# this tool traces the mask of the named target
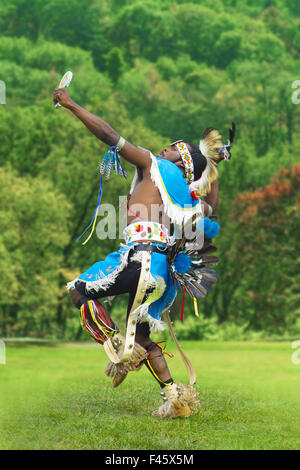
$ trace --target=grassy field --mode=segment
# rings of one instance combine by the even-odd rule
[[[6,345],[6,365],[0,365],[0,421],[0,448],[12,450],[29,449],[37,450],[84,449],[88,450],[109,449],[177,450],[224,449],[240,450],[253,449],[300,449],[300,367],[291,363],[291,343],[181,342],[197,372],[197,389],[200,395],[201,409],[198,414],[186,419],[160,421],[151,417],[151,413],[161,402],[159,395],[160,389],[145,367],[139,372],[131,373],[123,384],[117,389],[112,389],[108,378],[103,374],[107,360],[103,349],[92,343],[65,344],[51,347],[34,345]],[[174,379],[187,383],[186,372],[176,348],[170,343],[167,350],[175,354],[174,359],[168,359]]]

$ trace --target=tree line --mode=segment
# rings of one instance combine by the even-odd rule
[[[203,1],[111,1],[71,0],[65,4],[57,2],[0,0],[0,79],[6,83],[6,105],[0,105],[0,160],[1,196],[0,271],[2,291],[0,303],[0,330],[2,336],[33,336],[77,339],[82,337],[77,314],[66,294],[65,283],[111,251],[118,248],[119,240],[98,240],[95,235],[85,247],[75,240],[90,221],[96,204],[99,179],[96,169],[107,148],[96,139],[66,109],[53,110],[52,93],[65,70],[72,70],[74,77],[69,91],[73,99],[108,122],[127,139],[156,153],[170,142],[180,138],[198,144],[206,127],[217,127],[227,140],[227,130],[233,120],[237,123],[237,135],[232,160],[219,165],[220,197],[218,211],[221,231],[216,240],[220,262],[217,268],[219,280],[213,291],[199,306],[205,318],[215,318],[218,323],[248,324],[248,329],[296,333],[299,304],[296,284],[299,253],[297,239],[299,193],[298,189],[299,107],[292,102],[292,83],[298,78],[300,39],[297,1],[273,1],[237,2],[233,0]],[[118,196],[128,194],[130,182],[114,176],[105,184],[103,201],[118,205]],[[111,307],[117,319],[123,316],[126,301],[123,297]],[[130,181],[135,169],[124,163]],[[187,313],[193,309],[187,300]],[[179,315],[174,307],[174,318]]]

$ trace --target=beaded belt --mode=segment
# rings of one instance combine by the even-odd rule
[[[124,231],[123,234],[126,243],[138,241],[165,243],[170,244],[170,239],[168,229],[163,225],[157,222],[145,221],[140,223],[133,223],[127,226]]]

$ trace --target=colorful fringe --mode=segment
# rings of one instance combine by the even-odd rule
[[[88,332],[91,337],[95,339],[98,343],[103,344],[108,338],[112,337],[120,331],[109,321],[99,303],[95,300],[89,300],[81,306],[80,311],[80,315],[81,325],[84,330]]]

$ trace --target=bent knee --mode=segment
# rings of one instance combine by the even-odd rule
[[[76,288],[73,288],[68,291],[68,292],[71,299],[74,304],[79,309],[84,301],[85,297],[79,292],[78,292]]]

